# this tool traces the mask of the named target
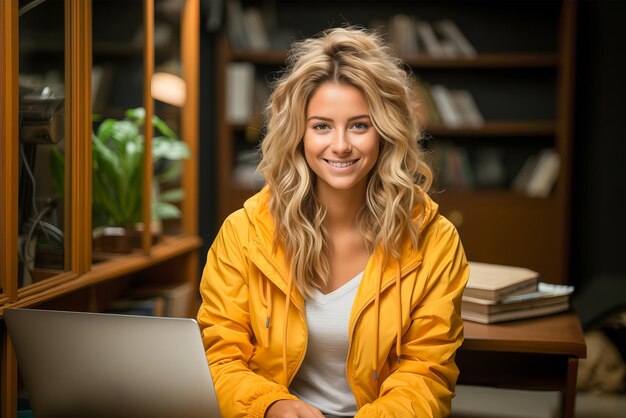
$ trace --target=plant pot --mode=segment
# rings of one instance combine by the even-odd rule
[[[132,252],[132,250],[141,246],[141,233],[134,228],[118,227],[105,227],[94,232],[93,249],[93,253],[104,253],[127,254]]]

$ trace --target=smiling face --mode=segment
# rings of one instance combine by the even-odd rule
[[[339,191],[350,191],[365,196],[368,175],[378,158],[380,137],[373,125],[365,96],[359,89],[351,85],[333,82],[325,82],[318,87],[311,98],[306,110],[306,128],[304,136],[304,152],[307,163],[317,177],[316,189],[318,196]]]

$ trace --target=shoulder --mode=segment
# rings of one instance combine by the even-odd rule
[[[464,256],[464,252],[459,234],[455,226],[452,222],[439,212],[437,204],[428,197],[425,204],[425,218],[420,231],[419,244],[419,251],[424,257],[425,264],[433,267],[441,263],[446,264]]]
[[[441,214],[437,214],[422,231],[420,238],[420,246],[423,254],[438,252],[445,252],[453,250],[460,245],[460,236],[454,224]]]
[[[414,206],[414,221],[419,224],[421,241],[428,239],[432,240],[449,239],[458,236],[456,228],[447,218],[440,213],[438,204],[426,193],[422,189],[418,187],[419,202]]]
[[[272,230],[273,226],[273,221],[270,214],[269,201],[269,193],[266,188],[252,196],[244,203],[243,207],[230,214],[224,221],[220,229],[219,236],[232,240],[236,240],[242,243],[249,241],[255,235],[264,230]]]
[[[437,239],[448,239],[458,237],[458,232],[455,226],[451,221],[441,214],[437,214],[431,224],[432,234]]]

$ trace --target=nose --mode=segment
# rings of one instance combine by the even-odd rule
[[[350,152],[352,148],[348,135],[345,130],[339,129],[335,131],[332,140],[331,147],[331,151],[337,154],[345,154]]]

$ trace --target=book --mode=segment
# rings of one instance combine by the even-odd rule
[[[458,89],[456,90],[450,90],[450,94],[452,99],[453,104],[461,116],[464,125],[475,127],[479,127],[484,125],[485,121],[471,93],[466,89]]]
[[[535,169],[537,162],[537,155],[533,154],[526,159],[518,173],[516,175],[511,185],[512,189],[517,192],[525,193],[527,185],[531,175]]]
[[[519,319],[523,319],[541,316],[565,311],[569,309],[569,301],[565,301],[546,305],[541,305],[534,307],[509,311],[500,312],[491,314],[467,311],[462,310],[461,315],[464,320],[488,324],[512,320]]]
[[[253,64],[249,62],[230,62],[226,69],[226,119],[228,123],[237,124],[244,124],[248,122],[253,115],[254,97],[255,69]]]
[[[473,297],[498,301],[508,296],[515,294],[532,292],[538,290],[539,273],[530,269],[522,267],[495,264],[473,261],[469,261],[470,272],[470,276],[463,295]]]
[[[499,188],[505,185],[506,181],[506,171],[504,150],[501,148],[485,146],[475,148],[473,161],[474,161],[476,184],[482,188]]]
[[[570,296],[574,289],[574,286],[561,285],[539,282],[537,290],[533,292],[518,294],[506,297],[499,301],[495,301],[488,299],[478,298],[464,295],[462,298],[462,310],[489,315],[501,312],[513,311],[523,309],[528,309],[568,301]]]
[[[439,34],[441,34],[443,38],[451,42],[456,48],[459,51],[460,55],[466,58],[475,58],[477,54],[476,50],[472,44],[471,44],[458,27],[451,19],[443,19],[433,23],[433,25]]]
[[[159,285],[141,286],[134,289],[131,292],[132,297],[136,298],[151,299],[161,299],[163,302],[163,307],[161,312],[161,316],[174,317],[188,317],[193,287],[190,282],[179,283]]]
[[[431,24],[427,21],[422,20],[418,20],[415,24],[416,31],[423,46],[425,51],[433,58],[444,58],[447,56],[445,51],[442,46],[440,41],[437,36]]]
[[[526,194],[532,197],[548,197],[554,186],[558,177],[560,166],[560,158],[558,153],[552,148],[546,148],[539,153],[536,165],[529,178],[525,188]]]
[[[243,12],[243,17],[245,24],[244,28],[245,30],[247,41],[247,45],[254,50],[270,50],[270,42],[263,16],[259,8],[253,7],[248,7]]]
[[[431,87],[432,98],[436,105],[444,125],[453,128],[463,126],[463,120],[452,100],[449,90],[444,86],[440,84],[436,84]]]
[[[125,298],[112,301],[106,308],[106,312],[110,313],[130,315],[153,316],[163,316],[164,312],[165,301],[162,297],[154,296],[156,297],[140,298]]]
[[[421,80],[417,75],[415,78],[416,81],[414,89],[417,102],[417,107],[416,111],[418,115],[418,119],[424,128],[432,124],[436,125],[442,123],[441,117],[432,97],[430,84]]]
[[[226,24],[229,41],[232,46],[236,48],[249,48],[249,46],[246,30],[244,24],[243,10],[241,0],[226,0],[225,4],[226,14]]]
[[[456,188],[463,189],[470,189],[474,187],[474,176],[468,153],[466,148],[452,145],[449,145],[446,150],[446,163],[445,167],[447,175],[446,180],[446,185]]]
[[[388,23],[390,40],[395,50],[398,54],[405,55],[415,54],[419,51],[417,39],[415,20],[413,17],[403,14],[395,14],[390,18]]]

